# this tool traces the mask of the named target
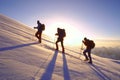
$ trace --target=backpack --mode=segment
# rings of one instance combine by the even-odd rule
[[[67,36],[66,35],[65,29],[61,29],[59,28],[58,30],[58,34],[63,37]]]
[[[43,24],[41,24],[41,29],[44,30],[45,30],[45,25]]]
[[[95,46],[95,44],[93,40],[90,40],[89,43],[92,50]]]
[[[66,37],[66,34],[65,29],[62,29],[62,33],[63,37]]]

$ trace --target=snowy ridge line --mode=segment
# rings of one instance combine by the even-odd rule
[[[95,71],[101,79],[102,78],[104,80],[111,80],[108,76],[104,74],[101,70],[97,68],[98,67],[93,64],[91,64],[90,67],[93,71],[94,69],[94,73]]]

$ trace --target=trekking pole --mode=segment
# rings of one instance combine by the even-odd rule
[[[80,49],[80,53],[79,58],[81,58],[83,47],[83,42]]]
[[[54,50],[55,46],[54,48],[56,36],[54,36],[53,48]]]

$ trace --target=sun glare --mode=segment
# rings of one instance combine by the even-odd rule
[[[47,28],[45,32],[47,34],[55,41],[56,41],[57,37],[56,35],[55,37],[55,33],[57,33],[57,29],[58,27],[64,29],[65,29],[66,33],[66,37],[64,39],[64,43],[67,45],[75,46],[76,45],[82,45],[80,44],[81,42],[81,34],[77,28],[76,27],[73,21],[72,23],[71,21],[59,18],[58,20],[58,18],[56,19],[49,20],[49,23],[47,23]]]

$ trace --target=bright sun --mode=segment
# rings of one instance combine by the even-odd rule
[[[46,24],[46,27],[45,34],[49,35],[53,40],[56,40],[57,38],[57,36],[55,36],[55,33],[57,33],[57,29],[58,27],[64,29],[65,29],[66,33],[66,37],[64,39],[64,44],[73,46],[77,45],[81,45],[81,40],[82,36],[80,32],[76,27],[76,26],[73,21],[67,20],[60,18],[56,18],[58,19],[51,19],[47,21],[50,22]]]

